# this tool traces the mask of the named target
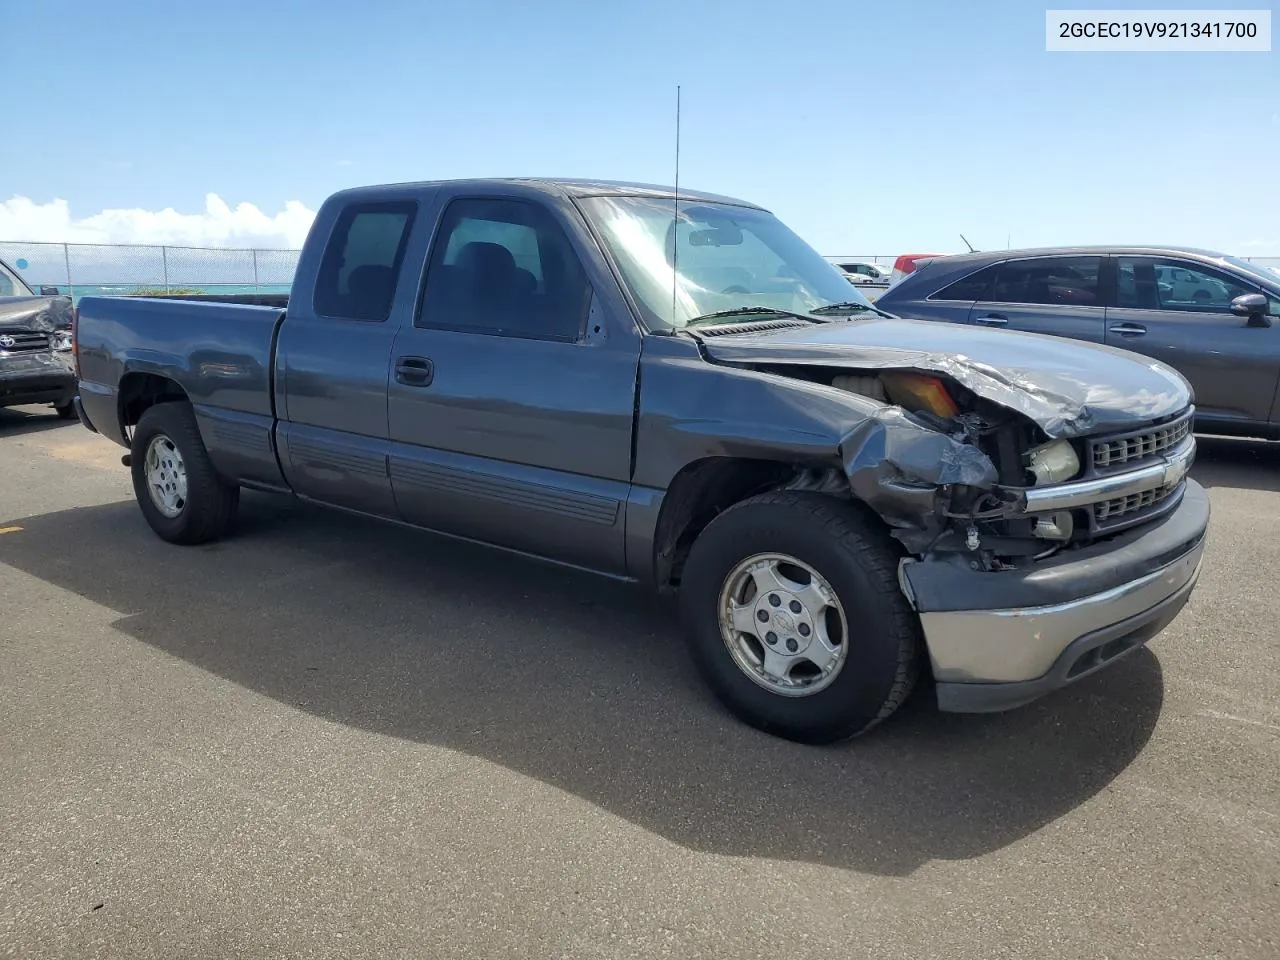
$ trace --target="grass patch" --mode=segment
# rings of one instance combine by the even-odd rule
[[[130,297],[185,296],[202,294],[203,290],[198,288],[168,287],[137,287],[123,295]]]

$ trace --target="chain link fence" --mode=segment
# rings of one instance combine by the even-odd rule
[[[0,242],[0,257],[18,272],[37,293],[43,287],[77,298],[88,295],[125,295],[146,290],[216,293],[288,293],[299,258],[299,250],[210,248],[175,246]],[[868,262],[891,268],[897,255],[827,256],[833,262]],[[1242,257],[1262,266],[1280,269],[1280,257]]]
[[[299,255],[298,250],[210,248],[173,246],[24,243],[0,241],[0,258],[16,270],[33,289],[47,287],[72,296],[126,294],[142,290],[218,292],[287,292],[291,286]]]

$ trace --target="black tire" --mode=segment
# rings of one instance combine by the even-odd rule
[[[54,409],[60,419],[67,420],[71,420],[76,418],[76,413],[72,402],[68,401],[67,403],[60,405],[55,405]]]
[[[176,401],[156,404],[144,411],[134,432],[131,448],[131,470],[136,499],[146,520],[158,536],[172,544],[192,545],[212,541],[224,535],[232,523],[239,501],[239,486],[228,483],[217,474],[201,438],[193,410],[187,402]],[[181,456],[185,469],[188,496],[175,517],[166,516],[153,501],[146,479],[146,454],[151,441],[159,436],[168,437]]]
[[[709,686],[730,711],[751,726],[788,739],[815,745],[840,741],[868,731],[892,714],[909,697],[918,676],[922,637],[918,618],[898,586],[897,567],[900,554],[880,522],[859,506],[815,493],[773,492],[746,499],[715,518],[698,536],[685,563],[680,588],[681,612],[692,658]],[[811,566],[827,580],[842,605],[849,625],[843,667],[826,688],[799,698],[775,693],[750,678],[735,661],[720,633],[718,606],[721,589],[734,567],[752,555],[771,552],[788,555]]]

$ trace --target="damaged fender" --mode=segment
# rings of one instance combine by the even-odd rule
[[[752,370],[745,365],[705,363],[698,353],[713,346],[678,337],[655,337],[646,343],[641,365],[635,468],[627,524],[629,568],[646,576],[658,557],[658,578],[685,517],[694,510],[701,479],[717,460],[734,459],[776,464],[797,472],[787,488],[856,497],[881,517],[899,541],[916,553],[953,524],[947,512],[953,487],[990,492],[999,479],[996,466],[979,447],[947,433],[882,400],[780,373]]]
[[[892,526],[916,530],[940,526],[942,517],[938,502],[939,488],[961,485],[990,491],[998,481],[997,468],[980,449],[917,423],[900,407],[883,407],[854,427],[840,442],[840,456],[853,495],[874,509]]]

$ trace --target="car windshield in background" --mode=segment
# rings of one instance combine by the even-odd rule
[[[4,263],[0,261],[0,297],[14,297],[31,296],[32,292],[20,278],[10,270]]]
[[[629,197],[592,197],[580,203],[604,239],[632,291],[654,325],[681,328],[706,315],[745,308],[756,308],[742,316],[742,322],[759,319],[759,308],[804,314],[837,304],[850,304],[847,313],[875,310],[852,286],[839,268],[826,260],[769,212],[714,202],[680,201],[676,222],[676,205],[672,199]],[[721,322],[734,322],[733,316],[724,316]]]
[[[1225,256],[1223,260],[1245,273],[1273,286],[1280,285],[1280,273],[1276,273],[1273,269],[1260,264],[1232,256]]]

